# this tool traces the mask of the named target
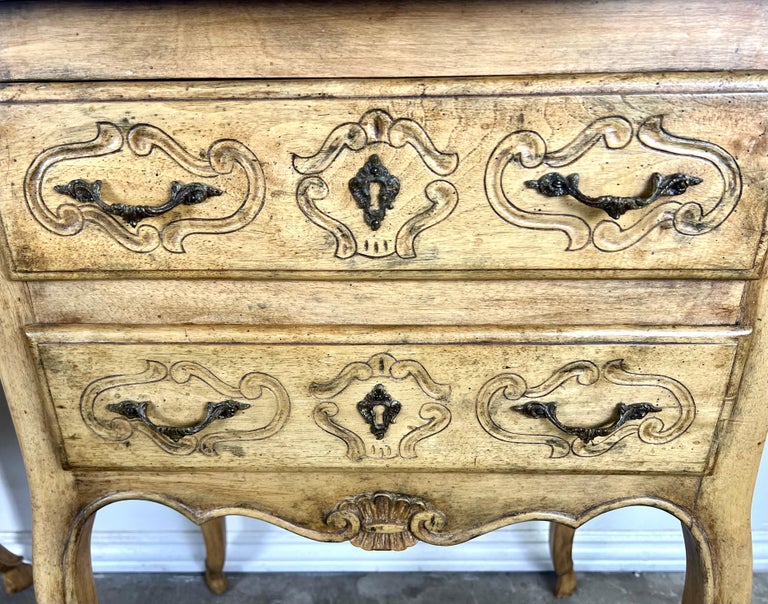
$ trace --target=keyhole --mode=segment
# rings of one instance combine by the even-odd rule
[[[386,408],[384,405],[377,405],[372,408],[374,423],[374,425],[378,427],[384,427],[384,416]]]
[[[375,212],[381,210],[380,203],[381,183],[374,181],[369,184],[369,191],[371,203],[370,210],[371,212]]]

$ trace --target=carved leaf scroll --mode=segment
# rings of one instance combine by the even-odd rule
[[[521,228],[563,232],[568,240],[566,251],[580,250],[591,244],[602,252],[615,252],[631,247],[655,229],[665,226],[671,227],[681,235],[696,236],[708,233],[723,223],[733,211],[741,197],[742,183],[740,170],[736,161],[728,152],[713,143],[672,135],[662,128],[662,116],[649,117],[642,122],[636,131],[628,120],[619,116],[609,116],[594,121],[562,148],[550,150],[545,140],[536,131],[522,130],[511,133],[498,144],[487,164],[485,179],[487,197],[494,211],[506,221]],[[513,167],[527,171],[544,167],[556,169],[572,164],[600,145],[611,151],[619,152],[635,140],[646,149],[671,155],[700,160],[715,167],[723,182],[722,195],[707,210],[701,202],[663,198],[631,215],[635,222],[623,227],[615,220],[603,220],[592,226],[575,203],[573,214],[526,210],[508,195],[502,182],[505,171]],[[536,181],[526,174],[520,177],[520,184]],[[689,179],[698,180],[694,174]]]
[[[414,245],[418,234],[443,221],[452,213],[458,202],[458,192],[452,183],[440,179],[429,182],[422,193],[428,203],[425,209],[418,212],[404,215],[388,204],[387,221],[395,222],[394,236],[372,235],[370,230],[378,231],[385,208],[379,208],[380,218],[368,208],[359,223],[346,223],[321,208],[326,199],[337,207],[357,204],[349,188],[350,179],[354,180],[356,174],[352,173],[342,182],[324,178],[323,173],[345,152],[358,153],[375,144],[384,144],[396,150],[408,146],[415,150],[427,170],[439,176],[448,176],[458,168],[458,154],[439,151],[423,127],[415,121],[407,118],[395,119],[384,110],[374,109],[364,114],[359,121],[341,124],[332,131],[316,153],[306,157],[294,154],[293,165],[296,171],[306,176],[297,185],[297,203],[309,220],[331,234],[336,242],[335,256],[342,259],[350,258],[356,254],[373,258],[396,255],[402,258],[412,258],[416,256]],[[361,153],[360,170],[364,170],[372,155]],[[410,194],[406,191],[398,188],[399,201]]]
[[[434,381],[425,368],[416,360],[399,360],[385,352],[373,356],[366,362],[354,362],[349,364],[332,380],[325,382],[315,382],[310,385],[310,393],[322,402],[318,403],[313,412],[315,421],[322,429],[345,442],[347,446],[347,456],[356,462],[365,459],[415,458],[417,443],[444,430],[452,420],[450,410],[442,403],[450,397],[451,386]],[[342,402],[336,399],[355,383],[372,381],[370,380],[399,382],[412,381],[429,400],[421,403],[415,400],[404,401],[398,409],[398,423],[404,424],[408,409],[418,408],[418,418],[422,421],[399,438],[392,434],[391,428],[378,436],[358,413],[349,415],[357,421],[349,428],[350,419],[342,420],[341,408],[357,409],[358,399]],[[376,383],[374,390],[381,385]],[[411,411],[411,420],[415,419]]]
[[[98,379],[88,385],[81,397],[80,406],[82,419],[92,431],[105,440],[117,442],[127,441],[137,433],[144,434],[165,451],[178,455],[187,455],[197,452],[207,456],[218,456],[220,445],[265,439],[280,431],[287,421],[290,410],[290,400],[287,392],[278,380],[264,373],[252,372],[244,375],[237,386],[226,383],[201,364],[191,361],[179,361],[169,366],[159,361],[147,360],[145,369],[141,373],[114,375]],[[268,399],[272,398],[275,409],[274,414],[266,424],[246,430],[227,429],[226,425],[220,430],[208,427],[198,435],[192,434],[175,438],[165,435],[143,422],[128,419],[108,410],[108,400],[126,387],[161,383],[184,384],[192,380],[198,380],[208,386],[212,392],[233,401],[249,401],[239,407],[247,410],[261,399],[264,404],[269,405]],[[205,410],[203,401],[200,405],[202,415]]]
[[[204,158],[191,154],[169,135],[157,127],[147,124],[134,125],[126,133],[119,125],[109,122],[97,122],[97,136],[90,141],[68,143],[49,148],[36,157],[28,169],[24,184],[25,199],[32,214],[43,227],[56,234],[64,236],[77,236],[90,225],[102,230],[124,247],[134,252],[148,253],[161,246],[169,252],[184,253],[184,240],[192,234],[222,234],[236,231],[251,223],[260,212],[265,200],[265,182],[261,165],[252,151],[236,140],[218,140],[211,144]],[[232,173],[236,169],[241,170],[245,181],[245,196],[234,212],[223,216],[177,218],[160,227],[150,224],[131,224],[111,213],[106,212],[95,203],[74,203],[48,186],[46,175],[51,168],[60,163],[87,158],[94,158],[127,151],[137,157],[145,157],[157,151],[164,154],[191,175],[211,179]]]
[[[565,517],[581,524],[605,512],[633,505],[650,506],[667,511],[685,523],[691,524],[690,511],[664,498],[631,496],[618,498],[614,496],[607,500],[596,503],[591,499],[586,499],[582,508],[566,513],[546,508],[540,509],[533,508],[523,514],[518,510],[501,509],[494,517],[477,522],[473,515],[469,515],[469,522],[449,517],[444,509],[416,496],[384,491],[376,491],[347,497],[335,505],[325,518],[326,530],[308,530],[304,528],[288,527],[300,534],[325,542],[337,542],[350,541],[353,545],[368,550],[401,550],[414,545],[419,541],[429,544],[444,546],[459,544],[495,530],[523,521],[540,520],[561,523]]]
[[[414,545],[420,540],[428,540],[430,531],[438,531],[446,525],[445,516],[421,498],[383,491],[365,493],[344,499],[336,505],[326,518],[326,525],[340,529],[344,538],[350,540],[351,544],[368,551],[402,551]]]
[[[476,399],[476,413],[482,427],[492,436],[502,441],[524,444],[539,444],[549,446],[553,459],[571,454],[584,457],[600,455],[610,450],[620,441],[634,435],[646,444],[655,445],[667,443],[677,438],[687,430],[693,421],[696,413],[696,404],[689,390],[678,381],[668,376],[633,373],[627,370],[622,359],[607,361],[601,368],[587,360],[575,361],[560,368],[542,383],[530,387],[522,376],[512,373],[501,374],[491,379],[483,385]],[[669,394],[676,407],[664,409],[639,421],[626,422],[607,436],[594,438],[587,443],[576,435],[572,438],[564,437],[562,432],[551,426],[542,433],[516,432],[511,429],[509,419],[519,414],[515,410],[529,402],[541,400],[545,397],[557,398],[557,390],[571,381],[588,388],[602,380],[620,386],[658,388]],[[522,418],[515,420],[514,426],[521,426],[520,422],[531,421]]]

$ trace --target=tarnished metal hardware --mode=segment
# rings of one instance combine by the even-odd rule
[[[379,440],[383,439],[389,427],[395,420],[401,409],[401,403],[393,399],[386,391],[382,384],[377,384],[370,393],[367,394],[364,399],[357,403],[358,410],[365,420],[370,426],[371,431],[376,437]]]
[[[216,420],[232,418],[239,411],[248,409],[252,405],[228,399],[221,402],[208,402],[206,406],[206,414],[204,419],[199,423],[189,426],[160,426],[151,421],[147,414],[148,405],[152,404],[148,401],[134,401],[128,400],[106,406],[107,410],[123,416],[130,420],[139,421],[153,432],[168,438],[175,443],[187,436],[191,436],[201,431]]]
[[[75,179],[64,185],[54,185],[54,190],[61,194],[67,195],[79,202],[96,204],[104,212],[118,216],[125,220],[128,224],[135,227],[142,219],[158,216],[171,210],[180,205],[193,205],[201,203],[214,196],[221,196],[224,191],[206,184],[196,182],[184,184],[174,180],[171,184],[171,193],[169,199],[166,203],[157,206],[143,205],[132,205],[120,203],[106,203],[101,197],[102,180],[97,180],[92,183],[82,179]]]
[[[529,402],[518,406],[513,407],[514,410],[534,419],[546,419],[563,432],[577,437],[585,443],[589,443],[597,438],[609,436],[615,432],[628,421],[644,419],[651,412],[659,412],[663,409],[650,403],[618,404],[616,408],[618,418],[608,425],[596,427],[573,427],[562,424],[557,417],[557,402]]]
[[[701,178],[680,173],[665,176],[659,173],[652,173],[650,181],[651,192],[647,196],[633,197],[624,197],[609,195],[594,197],[587,196],[579,190],[579,174],[564,176],[557,172],[549,172],[538,179],[525,181],[525,186],[536,190],[547,197],[556,197],[568,195],[588,206],[601,209],[614,219],[618,219],[625,213],[630,210],[640,209],[651,204],[663,196],[676,196],[685,193],[688,187],[697,185],[704,181]]]
[[[350,192],[360,208],[364,211],[364,219],[367,225],[374,231],[379,229],[387,211],[393,209],[393,203],[400,190],[400,182],[382,163],[378,155],[374,154],[370,156],[365,164],[349,182]],[[372,202],[371,187],[372,182],[380,185],[377,196],[375,208]]]

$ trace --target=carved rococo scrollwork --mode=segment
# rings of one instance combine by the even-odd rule
[[[74,236],[84,231],[88,225],[101,229],[122,246],[134,252],[148,253],[161,246],[169,252],[184,253],[184,240],[192,234],[222,234],[239,230],[253,221],[263,207],[265,196],[265,182],[261,165],[252,151],[236,140],[219,140],[211,144],[204,158],[191,154],[169,135],[157,127],[147,124],[135,125],[126,131],[112,122],[97,122],[97,136],[90,141],[69,143],[49,148],[36,157],[28,169],[24,183],[25,199],[32,214],[43,227],[57,235]],[[60,163],[86,158],[95,158],[126,151],[137,157],[147,157],[156,150],[163,153],[191,175],[212,179],[229,174],[238,167],[245,178],[245,197],[232,213],[221,216],[212,215],[174,219],[162,226],[142,223],[135,219],[136,208],[145,208],[142,219],[156,215],[151,204],[99,204],[96,199],[61,203],[61,193],[69,195],[66,185],[60,183],[56,194],[53,187],[48,188],[46,176],[50,169]],[[172,192],[172,199],[163,206],[175,201],[174,195],[186,204],[224,193],[207,183],[192,183]],[[128,211],[130,219],[121,219],[120,211]],[[101,184],[99,180],[99,199]]]
[[[427,207],[415,214],[398,215],[391,204],[398,192],[401,198],[410,194],[389,178],[382,181],[383,186],[389,188],[379,200],[379,207],[371,208],[371,200],[354,194],[357,185],[352,183],[361,173],[366,174],[373,156],[381,163],[377,155],[370,155],[361,161],[359,174],[351,174],[341,183],[326,180],[322,174],[345,152],[362,152],[372,145],[384,144],[396,150],[408,146],[414,149],[429,172],[441,176],[448,176],[456,170],[459,160],[457,154],[439,151],[423,127],[415,121],[407,118],[395,119],[384,110],[374,109],[364,114],[358,122],[346,123],[335,128],[315,154],[305,157],[293,154],[293,167],[304,176],[297,186],[297,203],[309,220],[333,235],[336,242],[335,256],[344,259],[358,254],[369,257],[384,257],[396,254],[402,258],[415,258],[415,240],[420,233],[444,220],[452,213],[458,202],[458,192],[453,184],[445,180],[434,180],[427,185],[423,192],[428,203]],[[322,202],[327,199],[338,206],[357,203],[365,210],[361,224],[347,224],[322,208]],[[370,232],[379,230],[386,210],[390,210],[387,220],[395,224],[392,237]]]
[[[402,551],[414,545],[420,540],[429,542],[431,533],[440,531],[446,524],[445,516],[425,501],[416,497],[382,491],[371,493],[365,493],[345,499],[336,505],[326,518],[326,524],[338,530],[343,540],[348,540],[355,546],[370,551]]]
[[[367,459],[415,458],[417,443],[444,430],[452,420],[450,410],[443,404],[450,396],[451,389],[449,385],[436,382],[419,362],[412,360],[398,360],[388,353],[375,354],[366,362],[354,362],[349,364],[333,379],[327,382],[315,382],[310,385],[311,394],[322,401],[314,409],[313,415],[318,427],[347,443],[347,457],[356,461]],[[396,412],[382,413],[379,424],[373,416],[374,399],[369,406],[362,401],[350,400],[345,403],[335,400],[354,383],[385,379],[394,382],[413,380],[426,397],[432,400],[427,402],[409,401],[401,405],[398,401],[391,401],[390,407],[397,403]],[[399,437],[393,434],[390,427],[396,415],[401,413],[410,417],[409,422],[419,424]],[[363,417],[347,414],[347,420],[341,410],[348,407],[359,410]],[[363,412],[370,408],[372,424]],[[384,388],[382,384],[375,384],[373,391]],[[379,392],[378,399],[386,398]],[[387,416],[389,421],[383,421]]]
[[[741,196],[742,182],[738,163],[728,152],[713,143],[672,135],[662,128],[662,116],[648,117],[636,130],[628,120],[618,115],[598,119],[585,128],[570,142],[562,148],[550,150],[541,135],[534,131],[522,130],[511,133],[498,144],[487,164],[485,179],[488,199],[495,212],[506,221],[521,228],[564,232],[568,240],[566,249],[570,251],[583,249],[591,243],[600,251],[613,252],[629,248],[657,228],[669,225],[679,234],[690,236],[702,235],[721,225],[733,211]],[[613,220],[603,220],[591,226],[574,205],[574,214],[526,210],[506,193],[502,180],[505,171],[513,167],[524,170],[533,170],[541,167],[560,168],[572,164],[600,144],[610,151],[618,151],[628,146],[635,138],[644,148],[672,155],[697,159],[716,167],[723,183],[722,195],[707,209],[697,201],[657,200],[664,195],[678,195],[684,193],[688,185],[700,183],[701,179],[694,175],[671,175],[677,177],[685,177],[686,187],[665,188],[663,181],[649,194],[647,203],[635,204],[637,219],[626,227]],[[546,173],[533,180],[521,175],[520,184],[540,182]],[[615,212],[611,216],[617,219],[622,214]],[[572,185],[568,192],[573,194],[576,188]],[[633,199],[617,197],[617,201]]]
[[[643,442],[652,445],[668,443],[677,438],[687,430],[695,418],[696,404],[689,390],[677,380],[663,375],[639,374],[627,371],[622,358],[606,362],[601,368],[587,360],[575,361],[560,368],[541,384],[529,386],[521,375],[510,373],[498,375],[484,384],[476,398],[476,411],[479,422],[490,435],[500,440],[513,443],[545,445],[551,447],[551,457],[556,458],[572,454],[583,457],[600,455],[610,450],[622,439],[635,435]],[[620,386],[658,388],[669,394],[676,406],[661,408],[648,403],[628,405],[629,415],[609,430],[582,428],[571,429],[573,437],[553,426],[541,433],[520,430],[520,420],[509,421],[521,411],[534,419],[546,415],[540,413],[543,397],[556,396],[557,390],[572,381],[585,388],[596,384],[601,380]],[[586,433],[590,438],[583,438]]]
[[[266,439],[281,430],[287,420],[290,410],[289,394],[278,380],[267,374],[255,372],[245,374],[237,386],[226,383],[205,367],[193,361],[180,361],[170,365],[154,360],[145,360],[146,366],[142,373],[107,376],[94,381],[83,391],[80,403],[81,417],[91,430],[105,440],[119,442],[127,441],[136,433],[142,433],[167,452],[179,455],[188,455],[198,451],[207,456],[217,456],[225,442],[230,449],[234,443]],[[209,403],[200,430],[187,427],[157,426],[146,417],[148,404],[143,406],[144,418],[126,405],[120,392],[135,386],[165,382],[182,385],[194,379],[203,382],[214,392],[227,398],[224,403]],[[267,423],[247,430],[224,429],[219,432],[207,427],[217,417],[233,417],[235,412],[250,409],[260,398],[266,405],[271,404],[262,398],[266,391],[272,396],[275,411]],[[108,403],[115,395],[121,400],[117,403]],[[206,406],[202,400],[201,409]]]

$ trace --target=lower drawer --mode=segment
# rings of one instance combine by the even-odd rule
[[[50,396],[51,419],[58,427],[64,465],[74,469],[155,469],[198,468],[228,470],[330,469],[401,470],[702,473],[709,467],[719,417],[728,412],[729,384],[738,377],[737,348],[746,331],[704,329],[672,330],[522,330],[471,328],[250,328],[212,327],[143,329],[142,328],[32,327],[28,333]]]

